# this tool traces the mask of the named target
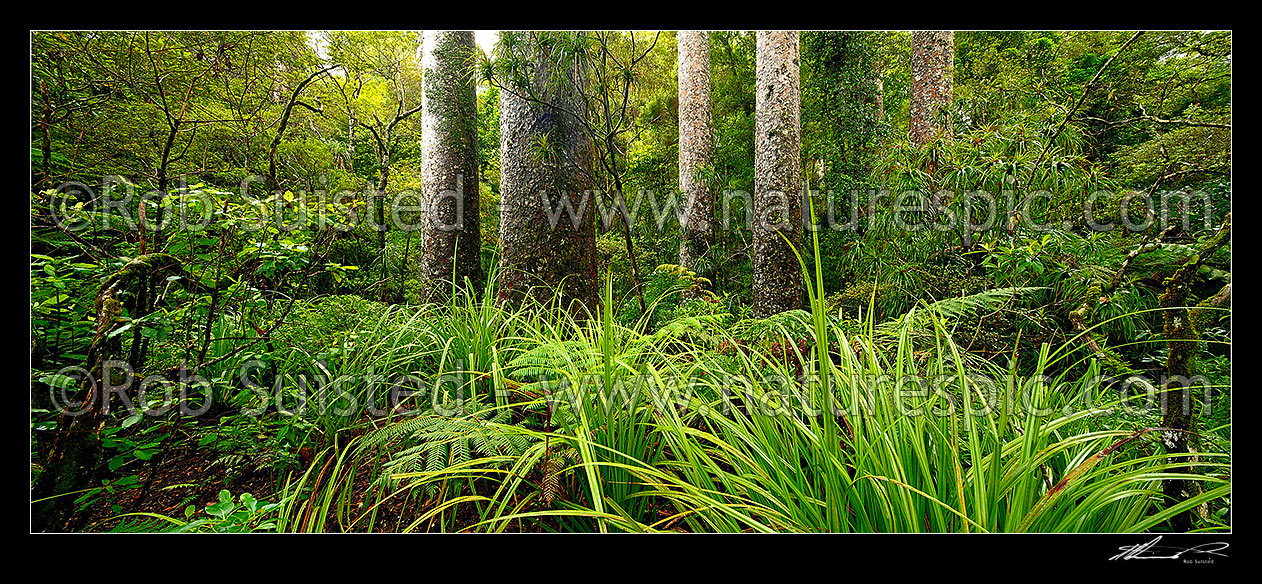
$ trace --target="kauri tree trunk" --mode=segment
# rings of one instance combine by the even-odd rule
[[[479,193],[477,166],[476,86],[471,68],[476,51],[473,31],[424,31],[422,114],[422,195],[425,218],[421,227],[421,267],[423,274],[422,298],[427,301],[442,301],[450,295],[453,285],[463,288],[467,277],[472,292],[479,291],[484,281],[480,256]]]
[[[912,144],[918,146],[928,143],[938,133],[950,133],[949,118],[944,109],[951,103],[953,86],[954,50],[954,31],[912,31],[911,73],[912,81],[909,102],[909,137]]]
[[[530,87],[507,86],[500,92],[501,200],[499,302],[517,307],[529,296],[546,303],[554,301],[578,316],[585,315],[579,305],[593,312],[600,301],[595,240],[597,232],[592,199],[594,187],[594,148],[580,121],[585,114],[579,62],[573,57],[555,59],[532,38],[528,39],[535,61],[524,82]]]
[[[757,33],[756,70],[755,157],[753,237],[753,307],[756,317],[764,317],[788,310],[801,308],[803,293],[802,273],[794,249],[802,242],[802,186],[800,156],[800,91],[799,36],[796,31],[761,31]]]
[[[710,64],[710,44],[708,31],[678,31],[679,166],[679,185],[685,199],[684,223],[681,227],[680,266],[702,275],[708,263],[708,253],[714,241],[713,221],[716,189],[708,175],[713,170],[714,158]],[[690,290],[684,293],[685,298],[696,297],[696,293]]]

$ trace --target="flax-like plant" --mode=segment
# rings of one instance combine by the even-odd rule
[[[822,269],[802,261],[811,310],[794,316],[725,328],[705,319],[685,318],[648,332],[644,319],[631,328],[615,325],[611,283],[606,281],[603,305],[586,319],[549,306],[532,306],[507,314],[488,301],[453,308],[449,320],[411,320],[440,371],[461,353],[479,370],[470,376],[486,384],[469,411],[423,437],[429,445],[401,439],[432,423],[410,418],[391,421],[366,437],[323,454],[284,494],[296,494],[281,525],[296,530],[332,530],[325,517],[336,517],[338,529],[372,529],[384,502],[407,499],[416,510],[404,530],[503,531],[512,530],[770,532],[1128,532],[1160,528],[1173,514],[1230,497],[1230,453],[1201,451],[1190,473],[1161,451],[1158,428],[1120,421],[1102,430],[1092,418],[1125,405],[1099,394],[1094,363],[1080,379],[1068,374],[1082,369],[1069,348],[1043,345],[1030,375],[1018,375],[1016,349],[1004,368],[966,354],[951,339],[952,322],[975,305],[1011,298],[1027,290],[992,291],[974,298],[919,306],[897,320],[878,324],[871,310],[858,332],[826,313]],[[370,454],[383,452],[393,459],[376,470],[389,479],[369,504],[352,510],[353,476]],[[1200,494],[1186,501],[1163,501],[1160,483],[1174,477],[1201,484]],[[491,434],[519,447],[452,454],[454,445]],[[422,467],[398,462],[443,442],[448,455]],[[766,342],[779,336],[781,351],[768,351]]]

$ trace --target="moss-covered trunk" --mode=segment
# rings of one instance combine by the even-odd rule
[[[1166,380],[1162,385],[1163,439],[1167,454],[1173,462],[1188,463],[1170,470],[1174,473],[1195,473],[1196,452],[1199,448],[1196,431],[1196,401],[1193,391],[1194,363],[1199,347],[1200,334],[1195,325],[1194,314],[1187,306],[1193,281],[1202,263],[1216,250],[1229,242],[1231,227],[1229,214],[1218,232],[1207,242],[1165,282],[1166,290],[1159,298],[1159,305],[1163,312],[1164,335],[1168,345]],[[1173,505],[1195,495],[1193,482],[1185,480],[1169,479],[1163,483],[1163,493],[1167,498],[1167,505]],[[1180,532],[1191,530],[1192,514],[1188,511],[1171,518],[1171,529]]]
[[[56,428],[40,447],[43,454],[42,469],[32,489],[32,529],[36,531],[63,531],[77,526],[73,517],[75,494],[96,485],[101,473],[102,447],[99,435],[108,418],[108,396],[103,394],[100,384],[105,363],[121,354],[121,335],[112,334],[119,325],[123,310],[120,293],[146,284],[151,279],[180,273],[180,262],[170,255],[158,253],[141,256],[132,260],[103,283],[97,295],[94,310],[97,321],[96,331],[85,360],[88,377],[81,380],[76,400],[78,407],[66,403]]]

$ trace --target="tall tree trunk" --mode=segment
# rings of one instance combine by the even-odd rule
[[[578,62],[555,64],[535,45],[535,69],[527,81],[531,88],[508,87],[500,93],[501,120],[501,240],[499,302],[518,306],[528,295],[545,302],[559,299],[559,305],[581,316],[583,312],[570,304],[575,301],[593,311],[599,303],[599,283],[595,242],[597,228],[591,196],[594,185],[594,149],[577,116],[585,116]],[[558,72],[564,83],[548,83],[556,66],[565,68]]]
[[[349,115],[347,138],[347,150],[345,154],[345,168],[348,173],[354,174],[355,137],[355,133],[357,122],[357,118],[352,109]]]
[[[954,31],[912,31],[911,73],[912,81],[909,103],[909,136],[912,144],[918,146],[927,143],[939,132],[950,132],[949,119],[943,109],[951,103],[953,88],[954,46]]]
[[[875,99],[876,119],[879,121],[884,121],[885,117],[883,78],[880,75],[879,69],[874,80],[876,88],[874,97]]]
[[[714,142],[712,116],[709,32],[705,31],[679,31],[678,37],[679,145],[679,188],[685,197],[685,208],[680,247],[680,266],[701,274],[714,239],[713,222],[716,188],[702,176],[702,170],[711,170],[714,163]],[[692,291],[685,291],[685,299],[697,296]]]
[[[794,249],[802,242],[802,186],[800,156],[800,93],[799,38],[797,31],[759,31],[757,37],[755,140],[754,215],[752,223],[753,241],[753,308],[756,316],[765,317],[784,311],[801,308],[803,293],[802,273]]]
[[[479,220],[477,161],[476,89],[471,67],[476,49],[473,31],[425,31],[423,62],[422,127],[422,188],[425,217],[421,231],[421,264],[424,275],[424,287],[422,295],[425,300],[439,301],[451,294],[453,278],[456,287],[464,287],[465,278],[469,279],[472,293],[482,288],[483,278],[480,256],[481,242]]]
[[[41,136],[41,163],[40,178],[34,184],[39,185],[49,181],[51,160],[51,145],[50,128],[52,111],[45,82],[41,79],[39,83],[39,90],[41,97],[41,116],[40,120]]]
[[[374,206],[376,225],[376,239],[379,256],[381,263],[380,276],[381,288],[379,292],[379,297],[382,302],[387,302],[389,297],[388,274],[388,264],[386,255],[386,234],[388,230],[385,201],[389,175],[390,156],[386,145],[379,158],[380,174],[377,190],[374,194]],[[386,144],[389,140],[387,133]]]

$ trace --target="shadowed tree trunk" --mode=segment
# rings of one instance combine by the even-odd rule
[[[912,31],[911,73],[912,81],[909,102],[909,137],[912,144],[918,146],[930,141],[938,132],[950,132],[948,119],[942,110],[951,103],[953,88],[954,49],[954,31]]]
[[[1190,259],[1165,281],[1166,291],[1159,296],[1159,305],[1163,310],[1163,331],[1168,343],[1168,355],[1166,365],[1166,381],[1162,384],[1163,440],[1170,462],[1187,463],[1171,469],[1170,473],[1185,473],[1204,472],[1195,467],[1199,446],[1193,392],[1194,362],[1199,348],[1200,336],[1195,323],[1197,311],[1186,308],[1194,279],[1203,262],[1220,247],[1230,243],[1231,219],[1229,214],[1214,236],[1199,248]],[[1166,504],[1172,506],[1196,495],[1197,482],[1179,479],[1166,479],[1163,483],[1163,493],[1167,499]],[[1187,510],[1169,519],[1172,531],[1185,532],[1192,528],[1192,510]],[[1207,300],[1206,305],[1219,305],[1230,300],[1230,288]]]
[[[79,387],[73,404],[54,399],[64,407],[56,429],[43,439],[40,446],[43,469],[32,488],[32,530],[37,531],[63,531],[80,526],[83,517],[73,517],[75,494],[97,485],[102,474],[103,448],[99,435],[108,420],[111,396],[101,384],[104,379],[104,369],[122,352],[121,337],[112,333],[122,325],[123,308],[122,295],[129,291],[133,293],[150,279],[179,274],[182,268],[180,262],[170,255],[158,253],[136,257],[107,279],[98,290],[95,301],[96,331],[88,349],[83,370],[87,374],[78,380]]]
[[[802,241],[802,185],[800,159],[800,93],[799,36],[797,31],[759,31],[757,37],[755,140],[754,215],[752,223],[753,241],[753,308],[756,316],[763,317],[802,307],[803,288],[801,271],[794,249]]]
[[[883,80],[880,75],[879,69],[874,80],[876,87],[875,97],[876,119],[880,121],[883,121],[885,117]]]
[[[467,277],[472,291],[480,290],[483,280],[480,253],[481,244],[479,220],[477,161],[476,88],[471,69],[476,49],[473,31],[426,31],[423,44],[422,159],[423,206],[426,216],[421,232],[421,265],[424,275],[422,296],[425,301],[442,301],[452,292],[452,283],[463,288]]]
[[[709,31],[679,31],[678,36],[679,164],[679,186],[685,198],[684,222],[680,247],[680,265],[701,275],[709,261],[708,254],[714,240],[712,221],[715,202],[715,188],[702,173],[714,165],[714,141],[712,117]],[[698,296],[694,291],[685,290],[684,299]]]
[[[593,312],[600,301],[596,260],[594,206],[590,200],[594,187],[594,149],[578,118],[585,115],[577,63],[572,55],[555,59],[531,38],[535,66],[525,81],[530,87],[513,88],[500,94],[501,173],[500,302],[518,306],[528,295],[545,302],[555,301],[581,317],[583,311],[570,305],[576,300]],[[555,71],[560,82],[550,79]]]

